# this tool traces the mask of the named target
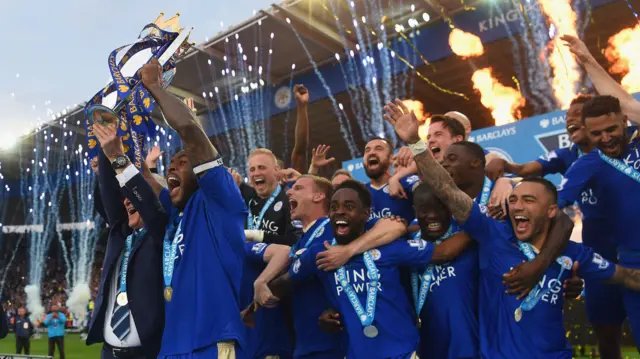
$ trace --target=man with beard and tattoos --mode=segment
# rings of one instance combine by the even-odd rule
[[[399,137],[410,144],[419,168],[425,180],[451,211],[454,218],[470,236],[478,242],[480,257],[480,309],[479,314],[481,354],[483,358],[572,358],[572,353],[565,335],[563,313],[562,287],[560,283],[574,272],[585,278],[607,280],[634,290],[640,290],[640,271],[610,264],[591,249],[575,242],[568,242],[563,249],[552,233],[559,228],[562,235],[558,237],[568,240],[572,227],[571,219],[558,210],[556,189],[550,182],[540,178],[526,179],[515,188],[509,199],[509,222],[500,222],[486,216],[486,208],[475,204],[469,196],[457,188],[447,171],[435,160],[418,134],[419,123],[414,114],[406,109],[400,100],[396,100],[402,111],[390,103],[390,121]],[[504,292],[504,273],[524,259],[530,261],[543,257],[549,257],[544,248],[550,244],[560,250],[550,256],[554,258],[546,269],[542,281],[529,293],[523,302]]]
[[[506,162],[502,159],[495,159],[487,165],[487,175],[493,179],[502,176],[505,171],[522,177],[535,176],[542,176],[558,173],[564,176],[568,169],[583,155],[592,151],[593,147],[582,120],[582,112],[584,104],[593,97],[585,95],[579,95],[571,103],[566,115],[566,129],[573,143],[567,148],[555,150],[535,161],[520,165]],[[585,301],[587,316],[595,331],[598,341],[598,348],[602,359],[617,359],[621,357],[622,325],[626,317],[622,296],[622,290],[619,286],[596,280],[585,282]],[[577,203],[582,211],[582,242],[613,263],[617,263],[617,257],[614,234],[610,229],[607,222],[608,211],[601,208],[603,202],[598,200],[591,188],[584,188]]]
[[[596,148],[576,161],[567,172],[560,186],[560,206],[572,205],[576,200],[580,203],[586,190],[589,194],[588,200],[594,204],[594,217],[598,218],[599,232],[602,236],[599,247],[605,252],[602,257],[617,259],[620,265],[640,269],[640,237],[635,225],[637,218],[635,207],[640,196],[640,175],[637,170],[640,166],[640,142],[636,136],[629,136],[627,129],[627,117],[623,114],[619,100],[611,96],[597,96],[584,104],[582,116],[583,122],[591,141]],[[622,288],[622,299],[632,330],[636,346],[640,347],[640,294]],[[612,308],[601,308],[605,315],[613,313]],[[604,316],[610,320],[618,319],[620,323],[625,318],[615,318],[611,316]],[[614,296],[617,291],[607,293]],[[585,287],[589,290],[589,284]]]
[[[415,175],[408,176],[400,180],[403,187],[408,194],[408,197],[404,199],[395,199],[390,196],[388,184],[391,176],[390,171],[393,149],[391,145],[387,140],[380,138],[374,138],[367,143],[365,147],[363,162],[365,171],[370,180],[366,185],[372,197],[371,219],[376,219],[394,216],[400,217],[409,223],[411,223],[415,217],[412,206],[411,193],[413,188],[418,184],[419,178]]]

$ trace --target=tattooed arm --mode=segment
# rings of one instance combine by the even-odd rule
[[[396,132],[401,139],[408,143],[414,152],[414,159],[420,173],[422,180],[430,185],[433,189],[435,194],[447,205],[456,221],[461,225],[465,223],[470,213],[473,206],[473,199],[458,188],[449,174],[437,161],[433,156],[419,136],[419,123],[413,112],[409,111],[407,107],[398,99],[395,100],[396,104],[389,102],[385,108],[386,113],[383,117],[394,126]]]
[[[632,269],[616,265],[616,270],[614,275],[609,279],[609,283],[610,282],[621,285],[631,290],[636,291],[640,291],[640,269]]]
[[[162,68],[157,60],[153,60],[148,64],[144,65],[141,71],[142,82],[145,87],[149,91],[156,101],[163,113],[169,125],[179,134],[184,146],[185,151],[192,166],[195,167],[204,163],[215,160],[218,156],[218,152],[210,141],[195,115],[185,104],[185,103],[165,90],[161,82],[162,72]]]
[[[473,206],[473,199],[458,188],[449,174],[435,159],[429,150],[425,150],[414,157],[422,177],[423,181],[427,183],[434,189],[434,193],[446,204],[455,220],[461,225],[465,223],[470,213]]]

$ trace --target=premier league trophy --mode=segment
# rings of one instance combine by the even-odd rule
[[[132,44],[123,46],[112,51],[108,59],[112,82],[94,96],[85,106],[85,127],[87,138],[88,154],[91,159],[99,153],[98,142],[93,132],[94,121],[104,124],[116,125],[118,129],[118,134],[123,140],[125,151],[135,165],[139,168],[144,160],[144,147],[146,137],[155,137],[156,125],[150,116],[154,106],[154,99],[143,86],[138,70],[146,62],[135,61],[139,66],[131,76],[123,76],[122,69],[135,55],[140,53],[137,59],[145,52],[151,54],[146,64],[153,58],[157,58],[163,69],[163,85],[167,87],[175,75],[176,59],[189,48],[188,38],[193,28],[185,29],[180,29],[178,22],[179,14],[166,21],[163,20],[164,13],[160,15],[154,23],[148,24],[143,28],[137,41]],[[158,125],[167,127],[166,122],[160,121]],[[122,55],[118,62],[118,55]]]

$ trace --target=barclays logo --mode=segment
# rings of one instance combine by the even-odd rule
[[[349,164],[347,167],[348,171],[351,172],[353,171],[355,166],[353,164]]]
[[[545,129],[549,126],[550,122],[549,120],[545,118],[546,119],[541,120],[540,122],[540,126]]]

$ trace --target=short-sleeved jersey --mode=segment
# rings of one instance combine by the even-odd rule
[[[274,308],[259,308],[254,317],[255,324],[253,328],[245,326],[245,345],[239,353],[239,359],[246,359],[263,358],[270,355],[285,357],[290,357],[292,353],[293,348],[289,326],[285,325],[285,310],[283,306],[278,306]],[[246,308],[253,300],[254,296],[254,282],[265,268],[264,257],[265,252],[270,245],[265,243],[253,243],[249,242],[245,244],[245,252],[247,259],[243,272],[242,288],[241,292],[242,302],[242,309]]]
[[[420,240],[397,240],[390,244],[370,251],[379,274],[378,290],[374,323],[380,333],[376,338],[368,338],[363,333],[363,327],[338,279],[337,272],[320,272],[315,263],[316,254],[324,250],[324,246],[316,245],[309,248],[292,265],[289,272],[293,280],[300,281],[316,275],[322,282],[326,293],[333,298],[344,324],[348,342],[347,358],[352,359],[379,358],[392,358],[415,351],[418,344],[418,335],[415,325],[415,313],[405,290],[400,283],[398,265],[405,265],[418,268],[428,264],[433,253],[433,244]],[[365,307],[367,295],[367,271],[361,254],[350,260],[345,266],[346,274],[360,301]]]
[[[294,356],[299,357],[321,352],[340,352],[342,348],[340,335],[335,333],[327,333],[319,328],[318,319],[323,312],[332,307],[328,297],[324,290],[323,285],[318,277],[314,276],[302,281],[297,282],[293,289],[292,301],[294,326],[296,337]],[[292,248],[290,257],[294,260],[298,258],[310,247],[316,245],[323,246],[324,241],[332,242],[333,238],[333,230],[330,223],[325,216],[315,221],[304,233]]]
[[[228,171],[222,165],[209,170],[198,179],[199,188],[190,198],[185,208],[176,236],[178,244],[172,283],[173,293],[172,300],[165,305],[165,324],[160,355],[166,356],[189,353],[217,342],[233,340],[237,341],[242,345],[244,326],[239,315],[240,307],[241,276],[245,261],[244,240],[244,226],[247,216],[246,208],[237,186]],[[160,198],[165,208],[170,208],[170,198],[166,190],[161,193]],[[180,213],[176,208],[171,208],[170,223],[175,222]]]
[[[551,174],[559,174],[564,175],[565,173],[571,166],[581,155],[579,147],[572,143],[569,147],[556,150],[550,152],[545,155],[540,156],[536,161],[542,166],[543,170],[542,177]]]
[[[401,179],[400,182],[408,198],[406,199],[393,199],[389,193],[389,185],[386,184],[380,188],[376,188],[371,185],[371,183],[367,183],[366,185],[372,197],[372,206],[370,219],[377,219],[392,216],[398,216],[404,219],[410,224],[416,216],[413,207],[412,196],[413,190],[419,183],[419,177],[416,175],[411,175]]]
[[[570,204],[575,201],[592,203],[591,210],[584,213],[585,219],[595,218],[599,221],[592,223],[592,228],[595,233],[607,240],[607,244],[617,245],[620,259],[626,258],[623,252],[640,250],[640,233],[633,228],[636,220],[635,209],[637,205],[637,198],[640,198],[640,184],[635,180],[605,161],[602,155],[597,149],[583,156],[572,165],[559,187],[559,204],[562,206]],[[619,161],[628,166],[637,170],[640,166],[640,157],[639,140],[633,140],[626,148],[625,152]],[[639,257],[628,262],[620,262],[632,266],[640,266]],[[605,258],[615,257],[615,253],[606,253]],[[604,246],[594,243],[594,247],[599,250]],[[591,194],[588,198],[583,197],[586,190]],[[597,222],[600,228],[594,228]]]
[[[561,266],[555,262],[548,268],[539,284],[544,289],[550,289],[532,310],[524,312],[521,321],[515,322],[514,313],[521,303],[515,296],[506,294],[502,275],[526,259],[519,249],[517,241],[509,222],[500,222],[486,216],[486,208],[475,205],[462,228],[480,244],[480,254],[488,266],[480,269],[480,294],[479,305],[480,344],[482,357],[501,359],[524,358],[572,358],[572,352],[565,335],[563,315],[563,281],[571,276],[571,270],[565,270],[560,278]],[[562,255],[572,262],[579,261],[580,265],[578,275],[587,280],[603,280],[611,278],[615,272],[615,265],[611,264],[589,248],[574,242],[570,242]]]
[[[479,278],[478,245],[474,243],[450,263],[434,266],[435,279],[431,283],[430,290],[421,312],[422,325],[420,331],[420,344],[418,353],[420,357],[438,359],[479,358],[478,307],[478,282]],[[461,230],[455,222],[453,222],[454,234]]]

